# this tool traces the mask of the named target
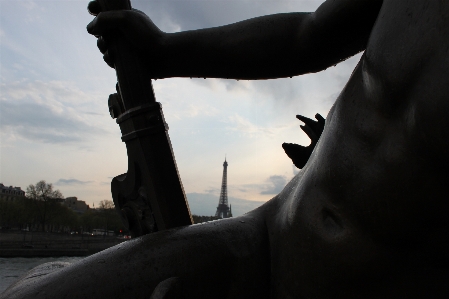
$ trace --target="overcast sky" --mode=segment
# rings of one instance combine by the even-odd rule
[[[53,184],[66,196],[76,196],[91,206],[101,200],[110,199],[110,182],[112,178],[127,171],[127,157],[125,144],[121,142],[119,126],[109,116],[107,105],[108,95],[115,90],[115,72],[104,63],[96,45],[96,39],[85,31],[86,26],[92,19],[86,9],[88,1],[41,1],[0,0],[0,182],[6,185],[20,186],[24,191],[27,186],[43,179]],[[241,214],[274,197],[298,171],[284,153],[281,144],[285,142],[309,144],[308,138],[300,129],[295,114],[301,114],[312,118],[317,112],[325,116],[349,77],[360,56],[358,55],[321,73],[286,79],[259,81],[172,78],[154,81],[156,98],[162,105],[181,178],[194,214],[213,215],[218,202],[224,158],[228,161],[228,192],[235,215]],[[132,0],[132,6],[148,14],[163,31],[172,32],[223,25],[258,16],[283,12],[314,11],[322,1],[297,0],[293,1],[226,0],[190,1],[138,1]]]

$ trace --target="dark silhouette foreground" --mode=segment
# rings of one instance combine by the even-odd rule
[[[89,33],[105,37],[98,44],[110,64],[114,57],[107,52],[107,33],[118,29],[126,36],[153,78],[184,77],[203,77],[249,79],[265,79],[294,76],[323,70],[361,51],[365,51],[357,67],[326,118],[326,126],[306,165],[281,193],[261,207],[241,217],[174,229],[144,236],[89,257],[70,266],[60,265],[35,270],[3,294],[2,298],[327,298],[449,298],[448,185],[449,70],[449,2],[436,0],[386,0],[382,1],[328,0],[313,13],[296,13],[265,16],[222,27],[169,34],[161,32],[143,13],[136,11],[119,11],[100,13],[88,27]]]

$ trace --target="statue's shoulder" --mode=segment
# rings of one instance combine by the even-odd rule
[[[447,37],[449,33],[449,18],[445,17],[449,14],[449,1],[419,1],[415,0],[407,1],[384,0],[383,4],[369,38],[365,54],[365,65],[371,75],[381,77],[384,84],[394,87],[394,91],[404,91],[410,89],[410,84],[415,84],[423,75],[431,74],[433,79],[439,80],[437,72],[432,67],[446,63],[447,51],[449,44]]]

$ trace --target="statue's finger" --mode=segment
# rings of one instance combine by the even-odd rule
[[[122,27],[124,22],[126,22],[125,14],[131,11],[119,10],[115,10],[111,11],[100,12],[87,26],[87,30],[89,34],[95,35],[102,36],[109,32],[110,30]]]
[[[313,120],[304,116],[300,115],[296,115],[296,118],[303,122],[307,125],[313,128],[314,126],[315,128],[316,121]]]
[[[108,49],[107,48],[107,43],[103,37],[99,37],[97,40],[97,47],[99,48],[100,52],[104,54]]]
[[[325,122],[325,118],[323,117],[318,113],[315,115],[315,117],[318,121],[319,123],[324,124]]]
[[[106,51],[103,56],[104,61],[112,68],[115,68],[112,57],[109,55],[109,51]]]
[[[97,17],[93,19],[86,27],[88,33],[94,35],[96,34],[93,32],[97,21]]]
[[[300,145],[296,144],[287,143],[283,143],[282,146],[284,150],[287,155],[292,161],[295,166],[300,169],[302,169],[307,162],[309,158],[313,148],[308,147],[304,147]]]
[[[101,8],[100,4],[96,1],[90,1],[88,5],[88,12],[92,15],[96,16],[101,12]]]
[[[303,131],[307,134],[312,141],[312,143],[317,141],[319,139],[318,137],[312,128],[306,125],[304,126],[300,126]]]

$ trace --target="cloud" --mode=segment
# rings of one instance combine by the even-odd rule
[[[276,195],[280,193],[287,184],[287,177],[283,175],[273,175],[267,178],[265,183],[259,184],[250,184],[232,185],[228,186],[229,189],[236,190],[240,192],[247,193],[251,193],[256,192],[262,195]]]
[[[203,191],[206,192],[206,193],[211,195],[218,196],[220,193],[220,188],[212,187],[208,187],[210,188]]]
[[[22,80],[13,82],[3,83],[0,86],[2,93],[0,97],[0,109],[2,133],[11,136],[17,136],[25,139],[47,143],[66,143],[77,142],[87,140],[94,135],[104,134],[105,130],[98,125],[95,115],[89,114],[82,112],[85,106],[92,98],[67,82],[52,81],[48,82]]]
[[[87,94],[78,88],[73,82],[53,80],[47,81],[21,79],[16,81],[1,83],[2,93],[2,100],[28,100],[40,103],[47,103],[55,107],[64,104],[71,107],[77,107],[92,101],[91,95]]]
[[[92,183],[92,181],[82,181],[75,179],[64,179],[60,178],[55,184],[55,185],[62,186],[67,186],[80,185],[84,185]]]
[[[89,126],[83,123],[67,117],[63,114],[51,110],[47,105],[34,103],[26,103],[26,104],[3,101],[0,104],[2,112],[1,125],[4,131],[14,135],[18,135],[23,138],[36,141],[41,141],[45,143],[63,143],[81,141],[83,137],[80,131],[88,131]]]
[[[37,3],[34,1],[29,0],[27,1],[18,1],[21,6],[27,10],[32,10],[38,7]]]
[[[282,105],[289,102],[301,100],[303,98],[301,90],[302,90],[301,85],[296,78],[292,79],[288,78],[283,79],[256,81],[251,82],[254,86],[254,90],[261,95],[270,97],[271,99],[277,101],[275,102]]]
[[[275,195],[279,193],[280,193],[287,183],[287,178],[284,176],[278,175],[274,175],[269,177],[268,181],[270,182],[264,186],[267,189],[259,193],[262,194],[269,195],[273,194]]]
[[[255,125],[247,119],[237,114],[234,115],[229,117],[228,116],[228,121],[226,121],[232,125],[227,127],[228,130],[234,131],[248,135],[251,137],[255,135],[261,134],[268,135],[273,135],[274,133],[273,128],[269,128]]]
[[[217,114],[217,109],[214,107],[210,105],[197,105],[190,103],[189,103],[185,110],[180,112],[185,116],[189,117],[206,116],[213,116]]]
[[[224,122],[230,124],[226,128],[227,130],[240,133],[249,137],[254,137],[262,135],[266,137],[272,137],[279,134],[283,131],[290,128],[297,124],[294,122],[290,122],[287,124],[274,126],[270,125],[266,126],[262,126],[255,124],[248,119],[239,115],[240,114],[234,114],[233,116],[229,116]]]

